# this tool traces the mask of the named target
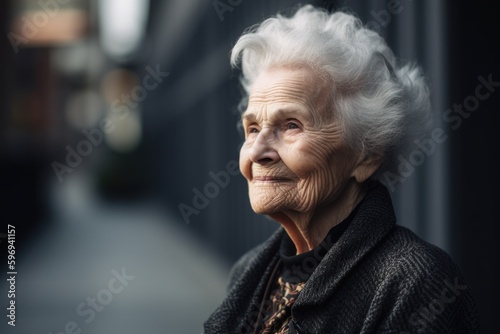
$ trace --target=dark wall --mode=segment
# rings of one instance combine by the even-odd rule
[[[453,250],[471,285],[478,302],[484,333],[495,333],[498,329],[498,300],[500,300],[500,273],[496,268],[500,251],[500,243],[497,238],[500,234],[498,212],[497,214],[500,164],[497,155],[500,142],[499,130],[500,120],[499,110],[500,104],[500,54],[499,49],[500,25],[497,14],[486,1],[472,2],[461,1],[450,6],[449,67],[451,91],[450,102],[459,104],[470,103],[470,115],[452,134],[450,175],[451,179],[450,193],[452,222]],[[490,76],[496,83],[495,92],[480,90],[480,94],[492,94],[480,102],[476,108],[468,97],[476,95],[476,87],[480,84],[479,75],[486,79]]]

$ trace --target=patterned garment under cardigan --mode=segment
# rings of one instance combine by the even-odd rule
[[[384,333],[388,334],[427,333],[480,333],[475,302],[462,274],[453,261],[444,251],[422,240],[409,230],[397,225],[389,193],[382,184],[376,183],[360,205],[353,220],[341,237],[328,252],[311,275],[291,309],[290,333],[310,334],[349,333]],[[278,252],[284,231],[281,227],[266,242],[250,251],[237,262],[231,271],[228,295],[221,305],[204,324],[204,334],[259,333],[263,328],[254,328],[259,315],[265,289],[279,257]]]

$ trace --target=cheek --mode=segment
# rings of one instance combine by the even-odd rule
[[[313,136],[311,140],[303,141],[300,145],[296,145],[290,150],[284,151],[282,157],[286,162],[287,165],[301,180],[298,186],[299,198],[302,199],[301,207],[309,207],[314,206],[325,200],[338,191],[349,177],[348,173],[350,157],[346,157],[346,150],[344,146],[333,138],[328,138],[328,136],[323,135],[319,137]]]
[[[239,165],[240,171],[244,177],[248,180],[251,180],[251,165],[249,157],[249,148],[245,146],[247,145],[244,143],[240,150],[239,161]]]
[[[334,149],[329,145],[324,144],[324,142],[311,140],[312,141],[306,141],[290,147],[281,154],[281,156],[286,165],[301,179],[307,179],[309,178],[323,175],[324,177],[331,171],[331,161],[335,154]]]
[[[314,130],[310,131],[296,142],[287,153],[290,161],[295,167],[294,169],[304,177],[311,176],[329,179],[338,171],[343,168],[346,162],[344,158],[346,147],[342,137],[341,127],[336,123],[324,124],[320,130]]]

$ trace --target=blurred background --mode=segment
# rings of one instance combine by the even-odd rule
[[[69,333],[80,329],[85,333],[202,333],[202,323],[223,299],[229,267],[245,251],[266,239],[278,225],[253,213],[248,203],[245,182],[237,170],[238,151],[242,138],[236,127],[241,90],[238,83],[239,72],[229,67],[229,51],[244,29],[279,11],[288,14],[300,4],[310,3],[327,9],[349,9],[385,37],[399,58],[420,63],[428,74],[437,128],[443,128],[447,137],[392,193],[400,223],[412,229],[424,239],[445,249],[463,270],[477,300],[484,333],[494,333],[497,326],[500,275],[495,269],[500,251],[497,209],[500,165],[497,158],[499,85],[483,83],[500,81],[498,44],[499,20],[487,1],[393,0],[292,1],[230,0],[14,0],[0,2],[1,45],[0,50],[0,205],[2,209],[0,237],[2,257],[0,309],[7,311],[7,225],[16,226],[16,327],[7,326],[5,315],[0,326],[2,333]],[[442,119],[461,103],[469,111],[453,121]],[[486,87],[489,96],[478,99],[477,86]]]

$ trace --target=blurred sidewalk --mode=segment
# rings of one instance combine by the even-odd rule
[[[182,222],[166,215],[151,205],[107,206],[92,200],[91,180],[71,176],[68,180],[55,186],[52,200],[58,211],[57,221],[23,252],[27,256],[17,262],[16,303],[17,308],[16,327],[7,326],[5,319],[5,299],[2,295],[3,322],[0,328],[8,328],[1,333],[52,334],[65,333],[66,326],[76,328],[67,332],[99,334],[159,333],[186,334],[202,333],[202,323],[218,305],[224,297],[229,267],[213,255],[182,228]],[[5,282],[1,282],[1,291],[6,291]]]

